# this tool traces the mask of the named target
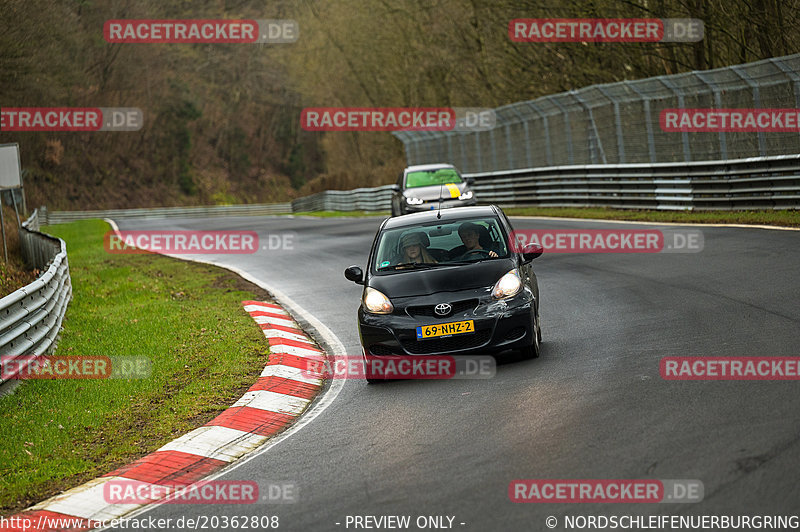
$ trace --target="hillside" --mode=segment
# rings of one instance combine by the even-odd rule
[[[390,183],[405,163],[401,143],[387,133],[311,133],[300,129],[299,114],[305,106],[460,106],[491,107],[593,84],[736,64],[800,51],[800,0],[709,1],[655,0],[542,1],[440,0],[324,0],[226,3],[207,0],[170,4],[149,0],[102,3],[31,0],[2,0],[0,43],[0,106],[7,107],[138,107],[144,112],[144,128],[135,132],[0,132],[0,143],[20,142],[29,206],[45,204],[52,209],[109,208],[281,201],[329,187],[344,188]],[[705,21],[705,39],[698,43],[513,43],[508,36],[508,21],[528,17],[618,17],[699,18]],[[106,19],[153,19],[293,19],[299,22],[300,39],[292,44],[110,44],[102,36]]]

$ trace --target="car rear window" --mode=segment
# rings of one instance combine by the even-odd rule
[[[426,171],[416,171],[408,173],[406,177],[406,188],[413,188],[427,186],[440,185],[452,183],[457,184],[462,182],[462,178],[455,169],[442,169]]]

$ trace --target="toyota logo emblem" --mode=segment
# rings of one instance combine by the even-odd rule
[[[452,305],[445,303],[440,303],[435,306],[434,309],[435,314],[439,316],[447,316],[452,310]]]

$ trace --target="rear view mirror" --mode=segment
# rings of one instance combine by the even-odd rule
[[[363,272],[361,268],[355,265],[347,268],[344,272],[345,277],[349,280],[357,284],[364,285]]]
[[[440,226],[436,228],[429,231],[429,235],[435,237],[451,235],[452,231],[452,227],[448,226],[442,227],[444,226]]]

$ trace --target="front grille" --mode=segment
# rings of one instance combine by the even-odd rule
[[[431,317],[439,319],[446,319],[451,317],[456,314],[475,309],[479,302],[478,298],[453,302],[446,302],[451,304],[453,310],[446,316],[439,316],[434,313],[435,305],[415,306],[409,306],[406,310],[409,316],[416,318],[421,317]]]
[[[424,340],[401,340],[403,347],[409,352],[415,354],[427,354],[476,348],[481,346],[488,342],[491,336],[491,329],[479,330],[472,334],[465,334],[444,338],[436,338]]]
[[[370,345],[369,350],[372,355],[379,356],[387,356],[396,354],[390,347],[380,344],[375,344],[371,346]]]

